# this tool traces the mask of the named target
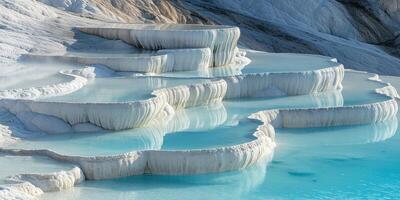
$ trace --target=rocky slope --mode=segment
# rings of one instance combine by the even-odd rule
[[[390,75],[400,75],[400,0],[258,0],[211,0],[207,1],[197,0],[52,0],[0,0],[0,31],[5,37],[0,38],[0,62],[11,62],[17,59],[19,55],[27,52],[64,50],[69,44],[74,42],[72,26],[93,23],[100,21],[112,21],[136,23],[183,23],[226,24],[240,26],[242,34],[240,44],[248,48],[273,52],[288,52],[321,54],[335,57],[348,68]]]

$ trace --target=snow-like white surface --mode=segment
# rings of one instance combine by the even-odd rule
[[[337,66],[325,68],[319,70],[298,72],[276,73],[262,73],[246,74],[222,78],[227,82],[227,93],[226,98],[254,97],[255,96],[268,96],[272,97],[277,96],[286,96],[301,95],[326,91],[340,90],[342,86],[341,83],[344,76],[344,68],[340,63]]]
[[[399,18],[400,14],[398,4],[399,0],[360,1],[314,0],[316,1],[288,0],[279,1],[271,0],[256,0],[252,1],[232,0],[220,0],[209,2],[193,0],[184,2],[184,8],[198,12],[201,15],[211,19],[215,22],[221,24],[238,25],[241,29],[242,35],[240,44],[244,47],[273,52],[316,53],[337,58],[343,64],[348,68],[382,74],[391,75],[399,75],[400,60],[398,54],[398,33],[400,22]],[[397,45],[393,45],[392,40],[397,38]],[[356,8],[359,10],[352,10],[345,5]],[[366,7],[359,6],[358,4],[367,5]]]
[[[98,12],[98,13],[102,12],[92,5],[86,0],[39,0],[44,3],[52,6],[62,10],[79,13],[95,13]]]
[[[43,192],[40,188],[39,188],[28,182],[23,182],[25,183],[16,184],[4,185],[0,185],[0,198],[6,200],[12,199],[25,200],[32,200],[37,199],[37,197],[44,193]]]
[[[76,184],[78,184],[83,181],[85,178],[80,168],[76,167],[69,170],[56,172],[52,173],[32,174],[21,174],[12,176],[7,180],[11,182],[19,183],[28,182],[39,188],[44,192],[58,191],[71,188]]]
[[[32,174],[21,174],[13,176],[8,178],[7,184],[0,185],[0,199],[8,200],[11,199],[20,199],[22,200],[35,199],[39,196],[45,192],[51,192],[63,190],[72,188],[76,184],[78,184],[84,180],[84,176],[80,168],[74,167],[73,169],[65,171],[61,171],[52,173]]]
[[[363,42],[363,38],[380,38],[380,42],[385,42],[385,38],[391,40],[384,33],[390,31],[395,36],[400,25],[398,0],[386,1],[369,1],[369,12],[374,13],[384,25],[377,24],[370,20],[365,28],[361,23],[351,16],[351,11],[346,10],[344,5],[333,0],[323,1],[310,1],[305,3],[301,0],[291,1],[273,1],[269,0],[253,1],[243,1],[237,0],[231,1],[219,0],[212,2],[212,6],[219,8],[223,14],[226,10],[263,20],[271,22],[273,27],[278,27],[278,39],[270,35],[271,30],[267,33],[262,33],[263,28],[251,27],[248,30],[245,19],[235,18],[235,23],[243,23],[242,32],[244,32],[242,39],[242,45],[270,51],[288,51],[297,52],[302,51],[309,52],[308,46],[318,53],[338,58],[340,62],[344,64],[349,68],[377,73],[390,74],[400,74],[397,68],[400,64],[399,58],[384,51],[381,47]],[[73,38],[76,33],[70,29],[74,26],[92,26],[100,22],[91,18],[95,18],[107,21],[125,21],[126,15],[115,8],[109,3],[98,3],[94,0],[43,0],[42,3],[32,0],[2,0],[0,6],[0,25],[5,28],[0,29],[1,36],[0,43],[0,63],[14,62],[22,54],[39,52],[44,53],[64,52],[68,48],[77,40]],[[145,3],[141,1],[133,2],[124,2],[131,13],[131,20],[141,20],[147,17],[139,11],[143,7],[150,10],[148,12],[160,12],[156,18],[168,18],[170,13],[163,12],[163,8],[153,2]],[[201,15],[221,24],[232,24],[231,19],[222,17],[216,13],[203,12],[197,5],[208,5],[204,1],[187,1],[184,7],[190,10],[194,10]],[[258,42],[254,38],[266,38]],[[318,14],[319,18],[311,17]],[[379,30],[375,35],[374,29]],[[300,40],[293,43],[293,39]],[[76,12],[75,14],[64,11]],[[78,17],[79,14],[86,17]]]
[[[142,126],[148,124],[151,120],[159,117],[167,105],[177,108],[183,108],[193,106],[209,104],[216,102],[221,101],[226,92],[226,85],[225,81],[216,81],[208,83],[191,85],[187,86],[180,86],[158,90],[154,92],[155,97],[142,101],[119,103],[79,103],[57,102],[52,102],[17,99],[4,99],[0,100],[0,105],[8,109],[15,114],[26,112],[33,112],[60,118],[72,125],[76,124],[89,122],[106,129],[118,130]]]
[[[221,26],[209,26],[187,25],[145,25],[113,24],[111,25],[105,25],[98,27],[80,27],[79,30],[87,33],[101,36],[110,39],[119,39],[135,46],[136,47],[150,50],[169,49],[196,48],[210,48],[213,54],[213,58],[209,65],[214,66],[224,66],[232,63],[233,57],[234,57],[237,43],[240,36],[240,31],[237,27]]]
[[[83,87],[87,82],[87,78],[93,78],[95,75],[94,68],[85,68],[81,70],[65,71],[59,72],[63,75],[66,76],[69,81],[62,83],[55,84],[38,87],[22,88],[14,89],[0,90],[0,98],[11,99],[35,99],[39,97],[48,97],[62,95],[70,93],[75,91]]]
[[[67,33],[60,32],[60,28],[55,28],[53,24],[42,23],[46,20],[50,21],[55,20],[58,16],[54,9],[43,5],[35,1],[31,0],[24,1],[18,0],[17,1],[3,0],[0,5],[0,21],[2,28],[0,32],[2,36],[0,39],[0,48],[1,52],[0,59],[0,63],[12,62],[18,58],[21,54],[40,49],[52,51],[55,50],[62,50],[66,48],[61,43],[62,40],[53,40],[50,34],[59,34],[61,38],[69,37],[65,34]]]
[[[318,127],[345,125],[352,125],[374,123],[380,122],[391,119],[396,116],[398,109],[396,100],[392,99],[387,101],[377,103],[362,105],[315,109],[296,109],[268,111],[257,113],[263,118],[268,118],[274,115],[274,120],[272,124],[277,128],[295,128]]]
[[[167,67],[168,70],[163,70],[163,72],[168,71],[204,71],[208,69],[211,64],[212,60],[212,53],[210,48],[197,48],[195,49],[168,49],[160,50],[156,53],[162,54],[166,54],[168,62],[169,67]]]
[[[214,3],[223,8],[224,8],[263,20],[268,20],[280,25],[300,27],[299,28],[313,32],[320,32],[337,36],[348,39],[354,39],[363,41],[365,36],[360,28],[354,25],[357,23],[345,6],[340,3],[340,2],[332,0],[319,0],[304,2],[304,0],[283,0],[279,1],[267,0],[255,0],[251,1],[233,0],[218,0]],[[390,6],[392,11],[396,10],[396,4],[387,2],[387,6]],[[392,25],[396,25],[395,23],[391,23]],[[377,29],[380,27],[373,27]]]
[[[112,70],[120,72],[133,72],[154,73],[158,73],[180,71],[204,71],[208,69],[212,60],[212,54],[210,48],[196,48],[194,49],[164,49],[153,53],[129,54],[119,56],[117,55],[93,54],[96,56],[90,56],[86,54],[78,55],[54,55],[30,54],[24,55],[24,58],[38,62],[68,62],[91,65],[96,64],[104,65]]]

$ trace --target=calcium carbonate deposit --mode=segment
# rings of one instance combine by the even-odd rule
[[[198,185],[204,180],[219,181],[234,181],[237,185],[227,187],[233,194],[248,191],[263,184],[267,166],[276,155],[281,159],[283,153],[294,154],[289,143],[309,148],[320,145],[340,145],[378,143],[394,137],[397,128],[398,95],[393,85],[383,82],[377,74],[346,70],[336,59],[317,55],[299,54],[277,54],[238,48],[237,43],[240,36],[240,29],[233,26],[211,25],[100,24],[75,27],[81,43],[94,38],[111,44],[123,42],[131,46],[119,51],[111,45],[98,51],[91,51],[93,47],[57,54],[27,53],[17,63],[9,65],[15,70],[4,71],[0,78],[0,159],[0,199],[64,198],[69,199],[129,198],[136,196],[127,191],[127,183],[134,177],[143,177],[143,183],[163,185],[167,177]],[[289,170],[288,175],[306,178],[313,177],[313,172]],[[294,161],[273,160],[272,165],[297,166]],[[120,188],[121,191],[96,192],[94,188]],[[138,199],[155,198],[152,194],[137,192]],[[307,134],[318,129],[325,130],[328,134],[311,136]],[[188,194],[196,192],[189,188],[182,190],[183,199],[189,198]],[[166,199],[173,199],[167,191]],[[75,186],[75,190],[67,190]]]

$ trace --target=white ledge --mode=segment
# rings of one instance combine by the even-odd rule
[[[213,54],[213,58],[209,65],[214,66],[224,66],[230,64],[232,61],[237,43],[240,36],[240,31],[238,27],[213,25],[182,25],[167,24],[163,25],[147,24],[114,24],[110,25],[105,25],[97,27],[78,27],[79,30],[89,34],[97,35],[109,39],[119,39],[138,48],[150,50],[171,49],[200,48],[210,48]]]

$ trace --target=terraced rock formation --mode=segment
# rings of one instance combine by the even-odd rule
[[[236,48],[240,33],[238,27],[186,25],[133,25],[125,24],[101,27],[78,27],[82,31],[114,40],[119,39],[133,46],[147,50],[143,54],[137,53],[120,56],[107,54],[109,58],[103,58],[102,54],[89,56],[84,53],[52,56],[38,54],[26,56],[30,59],[51,61],[50,65],[68,62],[70,68],[51,75],[51,79],[41,86],[24,88],[5,88],[0,91],[0,106],[5,117],[14,119],[3,122],[10,128],[9,134],[1,135],[1,140],[9,141],[1,146],[0,152],[9,156],[39,156],[74,165],[72,169],[48,174],[13,174],[7,181],[13,183],[0,192],[0,197],[6,198],[27,196],[32,198],[39,193],[72,187],[85,179],[94,180],[117,178],[143,174],[186,175],[231,171],[244,169],[261,162],[267,162],[273,155],[275,147],[275,130],[279,128],[299,128],[370,124],[394,120],[398,109],[397,100],[399,96],[394,87],[381,81],[377,75],[346,70],[336,59],[317,55],[275,54]],[[180,133],[188,130],[204,134]],[[258,104],[247,103],[255,99],[259,100]],[[89,68],[81,65],[92,64]],[[350,79],[354,83],[346,84]]]

